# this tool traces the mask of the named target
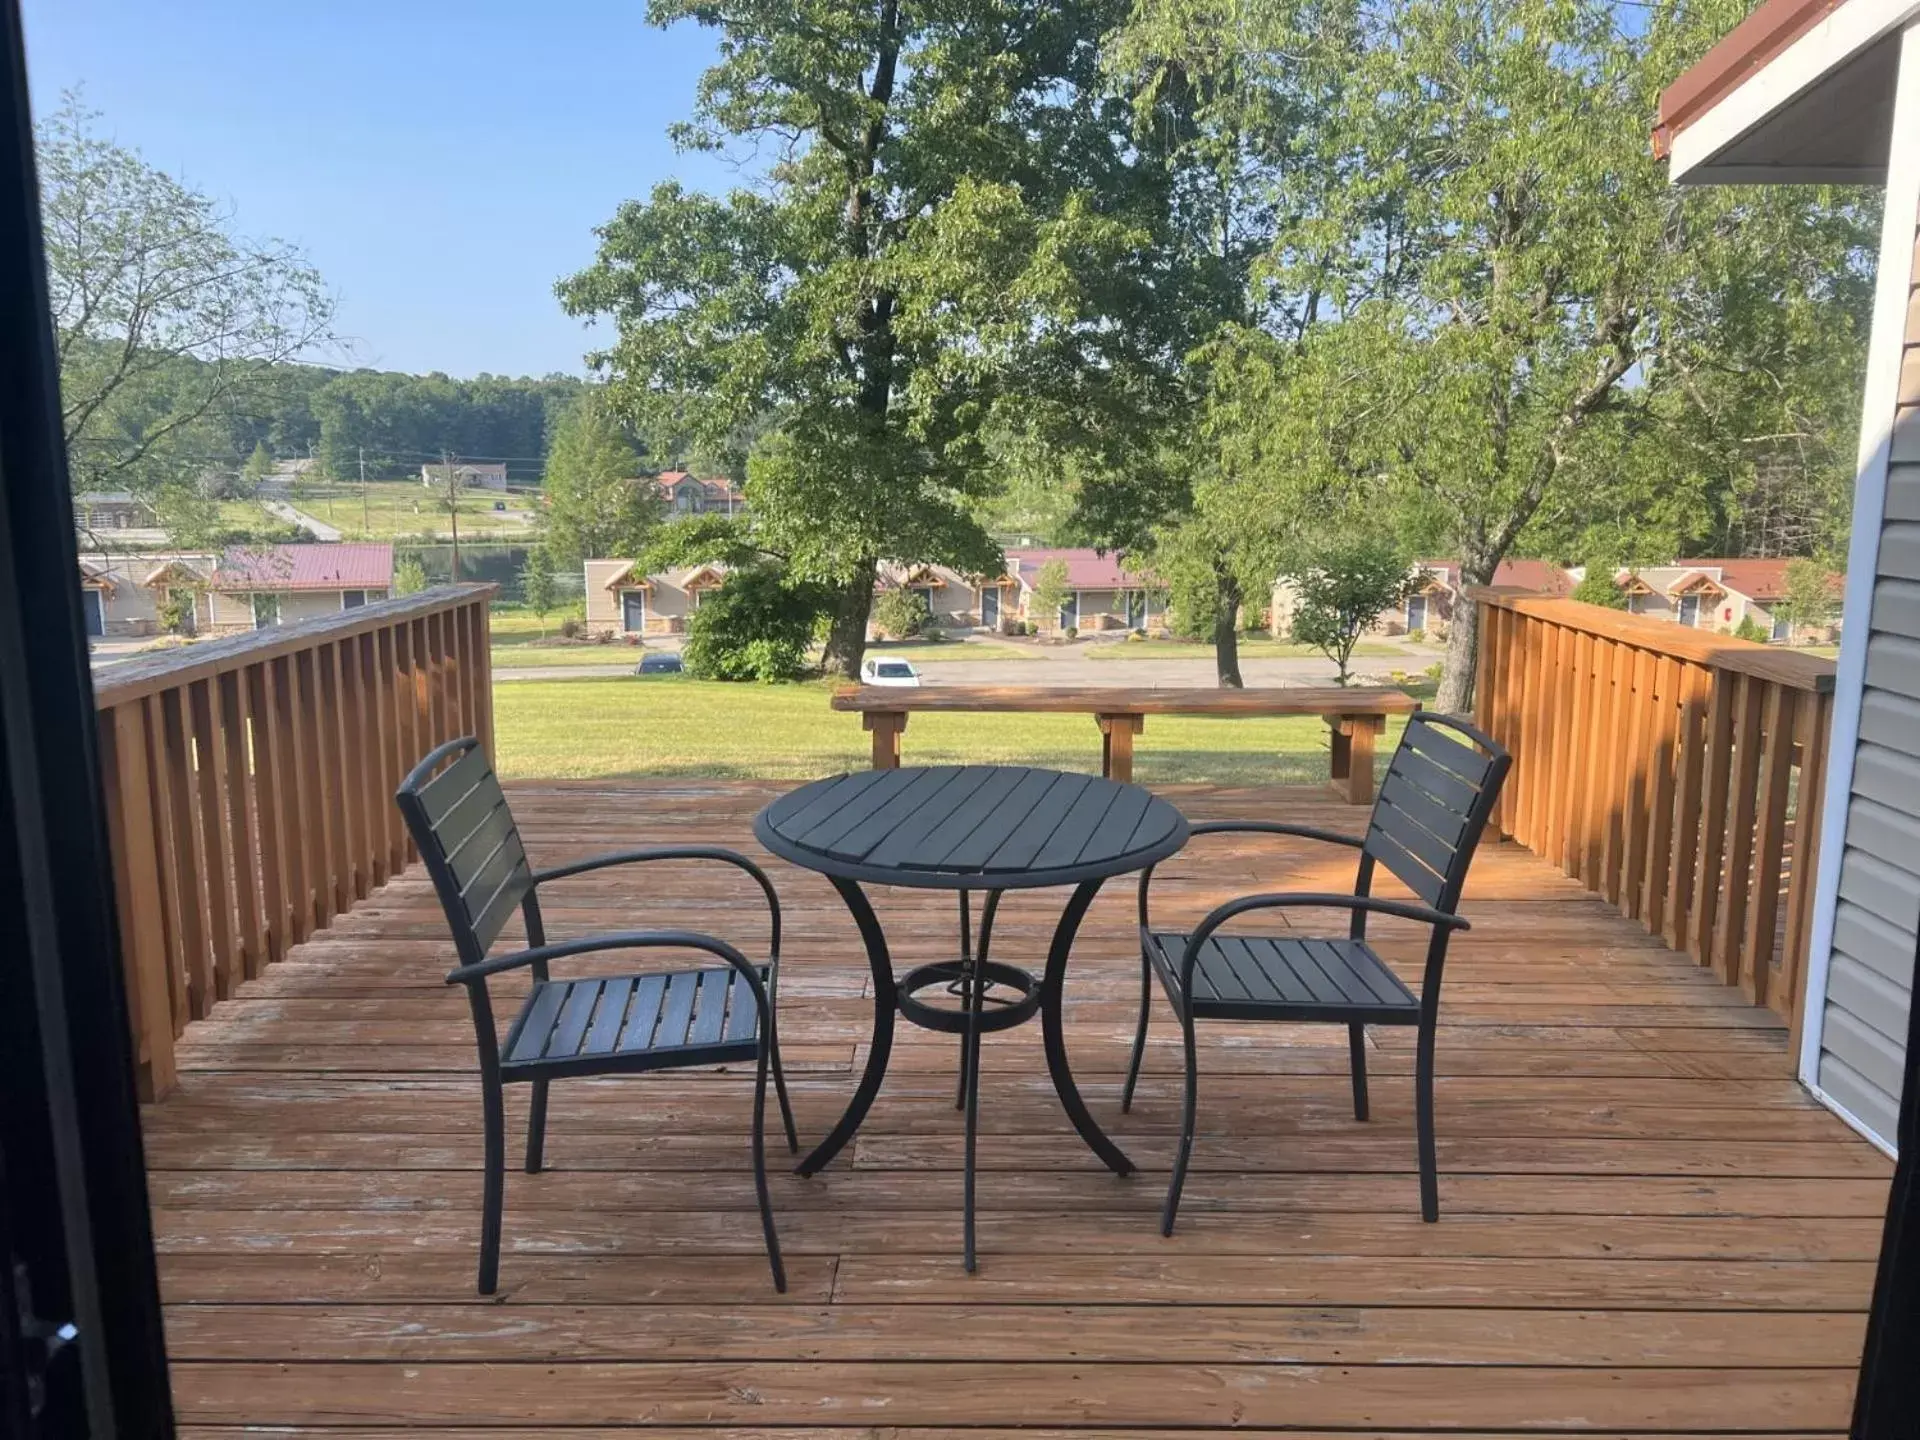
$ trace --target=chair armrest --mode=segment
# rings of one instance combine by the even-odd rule
[[[1364,839],[1314,827],[1282,822],[1254,821],[1215,821],[1190,825],[1190,837],[1216,833],[1256,833],[1298,837],[1358,849],[1365,845]],[[1138,887],[1138,923],[1143,930],[1149,927],[1149,891],[1155,867],[1149,866],[1142,871]]]
[[[769,906],[771,921],[770,962],[777,967],[780,955],[781,911],[773,884],[764,871],[747,857],[727,848],[714,846],[652,846],[610,853],[534,872],[533,882],[536,889],[544,883],[615,866],[665,860],[710,860],[732,865],[748,873],[761,888]]]
[[[614,932],[559,942],[505,954],[454,969],[446,976],[446,984],[477,983],[497,973],[575,955],[621,949],[681,948],[698,949],[718,957],[747,978],[757,997],[764,1001],[764,992],[757,967],[734,947],[717,939],[693,931],[669,931]]]
[[[1365,844],[1364,838],[1347,835],[1314,827],[1280,822],[1252,821],[1218,821],[1195,824],[1190,827],[1190,836],[1216,833],[1239,832],[1294,836],[1359,849]]]

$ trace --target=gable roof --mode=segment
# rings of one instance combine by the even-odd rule
[[[393,576],[393,550],[390,544],[352,543],[312,543],[230,548],[220,559],[211,586],[220,591],[299,591],[391,588]]]
[[[1566,570],[1550,561],[1533,559],[1512,559],[1500,561],[1490,582],[1495,586],[1515,588],[1546,596],[1564,596],[1573,590],[1573,582]],[[1461,584],[1461,567],[1458,561],[1427,559],[1414,561],[1415,566],[1432,574],[1449,589],[1458,590]]]
[[[1006,550],[1009,574],[1023,585],[1032,587],[1041,568],[1056,558],[1066,565],[1068,587],[1078,590],[1145,588],[1158,583],[1149,573],[1126,570],[1118,551],[1103,555],[1090,547]]]

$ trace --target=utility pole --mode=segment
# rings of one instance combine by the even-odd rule
[[[451,549],[451,579],[453,583],[459,583],[461,576],[458,527],[458,482],[453,458],[450,452],[443,450],[443,480],[445,487],[445,495],[450,518],[452,544]]]
[[[363,532],[370,532],[370,523],[364,451],[364,446],[357,448],[359,472],[363,504]]]

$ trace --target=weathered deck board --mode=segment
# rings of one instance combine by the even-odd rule
[[[1889,1166],[1790,1082],[1783,1027],[1523,850],[1483,853],[1464,907],[1476,928],[1454,945],[1438,1057],[1442,1221],[1418,1222],[1407,1035],[1375,1035],[1373,1121],[1358,1126],[1347,1109],[1344,1034],[1296,1028],[1205,1027],[1199,1140],[1179,1232],[1165,1241],[1153,1224],[1177,1127],[1177,1029],[1160,1011],[1133,1115],[1116,1107],[1138,987],[1130,882],[1109,887],[1083,926],[1069,985],[1069,1049],[1089,1103],[1145,1173],[1115,1180],[1074,1139],[1047,1086],[1037,1028],[988,1038],[982,1096],[980,1274],[959,1267],[959,1129],[948,1040],[903,1028],[888,1084],[855,1147],[819,1178],[774,1177],[791,1292],[768,1286],[746,1162],[747,1075],[709,1072],[558,1085],[542,1177],[509,1172],[500,1298],[474,1299],[479,1149],[473,1054],[462,997],[441,985],[449,947],[425,881],[409,873],[214,1009],[180,1041],[180,1090],[147,1113],[147,1143],[178,1409],[189,1440],[267,1425],[288,1436],[487,1433],[494,1440],[578,1440],[638,1427],[663,1440],[961,1440],[1098,1440],[1150,1425],[1163,1440],[1194,1440],[1224,1426],[1398,1437],[1428,1432],[1840,1433],[1846,1426]],[[788,920],[781,1017],[803,1139],[820,1135],[844,1104],[869,1028],[865,962],[839,900],[819,877],[775,868]],[[516,786],[512,796],[537,864],[668,836],[750,847],[748,819],[780,787],[746,782]],[[570,881],[545,905],[555,935],[666,919],[764,946],[762,921],[724,873],[652,868]],[[1190,919],[1232,892],[1341,885],[1345,861],[1293,842],[1217,836],[1169,865],[1155,885],[1156,915]],[[1258,814],[1341,828],[1354,813],[1320,791],[1172,790],[1194,819]],[[889,894],[878,905],[903,966],[952,944],[949,898]],[[995,954],[1015,961],[1041,952],[1063,896],[1015,896],[1002,907]],[[1412,980],[1421,958],[1417,931],[1383,926],[1381,951]]]

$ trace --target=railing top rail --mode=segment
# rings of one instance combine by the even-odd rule
[[[248,666],[385,627],[396,622],[491,598],[499,587],[490,583],[464,583],[437,587],[414,595],[373,602],[343,612],[138,656],[97,669],[92,677],[97,709],[103,709]]]
[[[1470,599],[1658,654],[1747,675],[1813,693],[1831,693],[1837,668],[1833,660],[1725,635],[1702,633],[1665,620],[1629,614],[1568,599],[1548,597],[1504,587],[1474,587],[1466,591]]]

